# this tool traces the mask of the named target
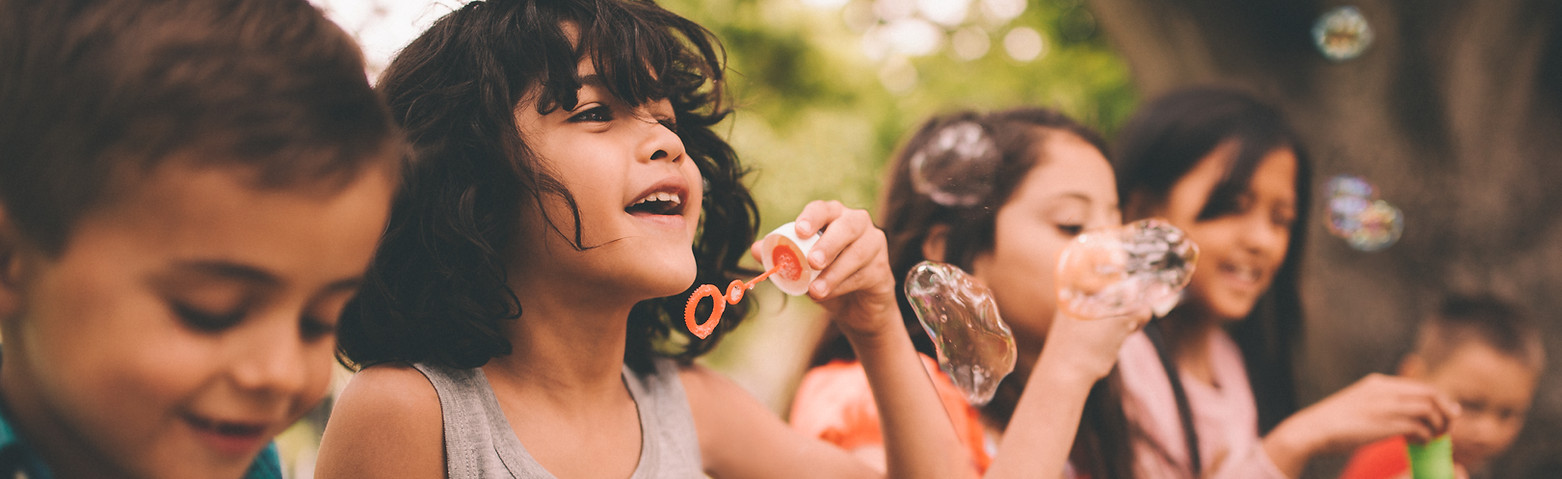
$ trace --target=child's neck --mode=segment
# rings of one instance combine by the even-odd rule
[[[1220,325],[1220,321],[1212,316],[1194,311],[1190,311],[1187,315],[1160,319],[1168,347],[1178,370],[1208,385],[1218,386],[1213,369],[1211,356],[1212,334]]]
[[[584,397],[599,397],[606,390],[623,390],[621,376],[625,353],[628,317],[634,301],[622,295],[591,288],[556,278],[540,278],[513,270],[508,283],[521,305],[521,317],[504,325],[504,332],[512,347],[511,354],[493,359],[484,369],[489,375],[518,384],[538,386],[559,400],[572,400]]]

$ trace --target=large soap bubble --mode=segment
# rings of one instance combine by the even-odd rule
[[[1161,220],[1140,220],[1120,227],[1088,232],[1075,239],[1060,255],[1058,277],[1060,306],[1067,315],[1080,319],[1101,319],[1137,314],[1147,308],[1157,316],[1163,316],[1178,303],[1182,290],[1191,279],[1197,260],[1198,248],[1181,230]]]
[[[976,281],[956,266],[924,260],[907,273],[905,292],[922,326],[934,343],[941,369],[948,374],[970,404],[980,406],[990,401],[1002,379],[1013,370],[1017,356],[1016,347],[1011,330],[1002,320],[990,290]]]
[[[1000,161],[1001,154],[994,141],[981,125],[970,121],[960,121],[943,126],[933,134],[933,138],[912,154],[909,160],[909,166],[913,187],[920,193],[945,206],[972,206],[980,203],[991,192],[992,180]]]

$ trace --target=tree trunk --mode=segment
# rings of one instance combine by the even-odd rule
[[[1551,358],[1525,430],[1506,458],[1497,462],[1494,477],[1559,477],[1562,464],[1562,323],[1562,170],[1555,161],[1562,150],[1562,1],[1504,0],[1474,2],[1363,0],[1356,5],[1372,28],[1376,40],[1360,58],[1337,63],[1328,60],[1311,44],[1312,22],[1338,3],[1306,1],[1091,0],[1090,6],[1114,44],[1126,56],[1144,99],[1190,84],[1238,85],[1283,108],[1305,143],[1315,165],[1315,192],[1331,175],[1356,174],[1376,184],[1380,196],[1404,211],[1404,234],[1397,244],[1377,252],[1358,252],[1325,231],[1324,198],[1314,202],[1303,275],[1308,333],[1297,364],[1304,405],[1371,372],[1389,372],[1410,346],[1417,320],[1434,309],[1444,292],[1493,292],[1522,304],[1542,328]],[[1330,473],[1326,464],[1310,472]]]

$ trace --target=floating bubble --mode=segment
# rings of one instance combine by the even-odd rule
[[[1373,201],[1367,197],[1347,196],[1331,197],[1328,202],[1330,217],[1326,227],[1333,234],[1342,238],[1347,238],[1361,227],[1360,215],[1370,207]]]
[[[1358,250],[1370,252],[1380,250],[1392,245],[1400,238],[1403,232],[1403,216],[1399,209],[1382,200],[1376,200],[1357,216],[1359,224],[1346,239],[1350,246]]]
[[[1000,153],[993,140],[980,125],[966,120],[941,127],[929,142],[913,154],[909,161],[910,172],[913,185],[918,192],[945,206],[972,206],[981,202],[991,191],[992,180],[1000,161]]]
[[[990,401],[1002,379],[1013,370],[1017,354],[1012,332],[1001,318],[990,290],[976,281],[956,266],[924,260],[908,272],[905,285],[905,293],[921,324],[934,343],[941,369],[948,374],[970,404],[980,406]]]
[[[1326,187],[1327,196],[1332,197],[1352,196],[1366,198],[1370,198],[1376,196],[1376,188],[1364,179],[1360,177],[1352,175],[1337,175],[1328,181]]]
[[[1403,214],[1398,208],[1387,202],[1377,198],[1377,189],[1363,178],[1351,175],[1339,175],[1330,179],[1325,186],[1329,219],[1326,225],[1330,233],[1345,240],[1350,247],[1362,251],[1370,252],[1384,249],[1397,242],[1403,232]]]
[[[1353,6],[1342,6],[1327,11],[1317,20],[1312,29],[1312,35],[1316,46],[1325,57],[1332,61],[1339,62],[1353,59],[1361,55],[1373,42],[1373,32],[1365,17]]]
[[[1191,278],[1197,261],[1198,247],[1179,229],[1161,220],[1149,219],[1114,228],[1088,232],[1079,236],[1061,253],[1058,273],[1060,305],[1068,315],[1081,319],[1100,319],[1136,314],[1147,308],[1157,316],[1163,316],[1177,304],[1182,290]]]

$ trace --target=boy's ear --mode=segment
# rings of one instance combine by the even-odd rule
[[[8,319],[20,310],[22,293],[26,274],[26,259],[24,254],[25,244],[19,232],[10,218],[6,208],[0,204],[0,320]]]
[[[1426,362],[1419,354],[1411,353],[1401,360],[1399,364],[1397,374],[1402,377],[1417,379],[1424,379],[1426,372]]]
[[[946,245],[948,233],[950,228],[947,224],[935,224],[928,229],[928,232],[922,244],[922,253],[924,259],[941,262],[945,262]]]

